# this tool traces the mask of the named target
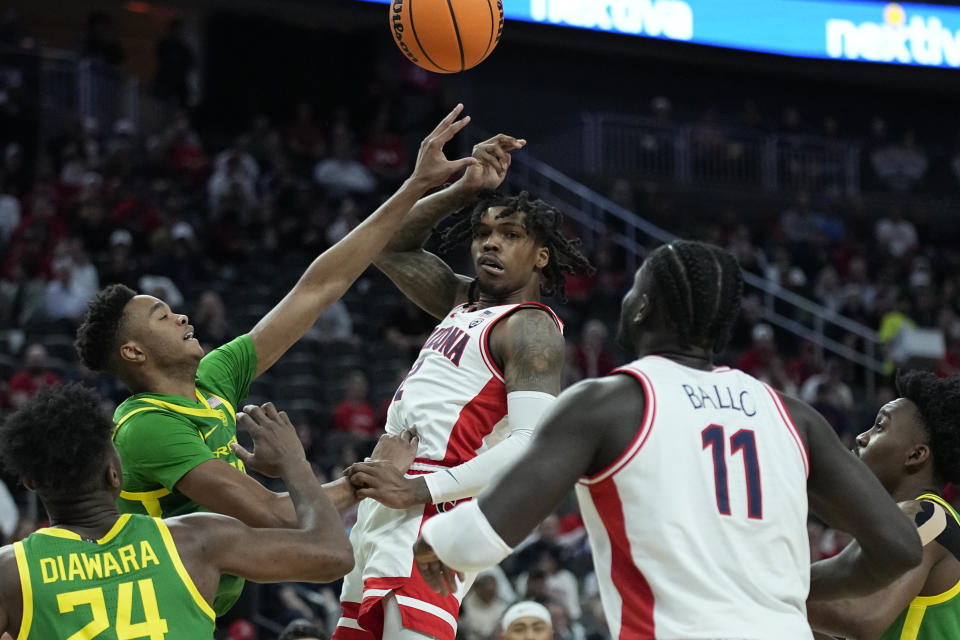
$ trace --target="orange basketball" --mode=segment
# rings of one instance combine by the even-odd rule
[[[474,67],[488,57],[501,39],[503,24],[503,13],[502,0],[392,0],[390,10],[390,26],[395,42],[410,60],[424,69],[439,73],[456,73]]]

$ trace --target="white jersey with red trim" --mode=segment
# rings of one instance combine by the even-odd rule
[[[590,540],[605,613],[613,637],[623,639],[691,640],[715,638],[805,640],[812,638],[806,615],[810,558],[806,525],[808,505],[806,487],[809,464],[805,446],[776,391],[747,374],[724,367],[702,372],[661,357],[647,356],[616,371],[637,378],[646,396],[645,416],[638,416],[639,430],[630,447],[607,469],[578,483],[576,491]]]
[[[420,441],[415,469],[428,470],[422,463],[452,466],[469,460],[508,436],[506,393],[502,373],[490,354],[488,342],[491,329],[501,319],[523,307],[543,309],[553,317],[562,332],[563,324],[550,308],[538,303],[521,303],[477,309],[465,304],[454,308],[433,331],[397,392],[388,412],[386,430],[389,434],[397,434],[405,428],[416,428]]]
[[[562,323],[548,307],[532,302],[477,309],[464,304],[453,309],[434,330],[399,389],[388,412],[386,431],[394,435],[406,428],[415,428],[420,439],[417,458],[407,475],[423,475],[465,463],[508,436],[506,389],[502,374],[489,353],[488,336],[496,323],[522,307],[537,308],[548,312],[562,330]],[[383,609],[380,601],[389,596],[395,598],[404,627],[440,640],[454,640],[461,600],[475,576],[469,574],[456,593],[442,598],[428,587],[414,567],[412,548],[425,521],[451,505],[418,505],[406,510],[392,509],[367,499],[359,505],[357,523],[350,535],[355,557],[355,568],[345,577],[341,594],[342,614],[332,640],[380,640],[383,636]]]

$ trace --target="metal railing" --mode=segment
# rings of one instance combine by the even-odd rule
[[[56,131],[60,125],[73,121],[95,121],[101,132],[108,132],[121,120],[126,121],[138,133],[153,133],[172,119],[177,110],[177,105],[154,97],[147,83],[117,67],[75,53],[46,48],[27,50],[0,48],[0,68],[14,70],[24,77],[33,94],[28,103],[37,107],[41,138],[50,130]]]
[[[514,188],[528,190],[558,206],[582,227],[585,245],[594,247],[601,238],[611,240],[625,251],[630,269],[636,269],[648,251],[648,245],[669,242],[678,237],[651,223],[556,169],[526,153],[515,153],[508,180]],[[862,368],[869,397],[873,394],[875,382],[874,374],[884,374],[884,366],[879,357],[880,344],[875,331],[815,302],[798,295],[769,280],[749,272],[744,272],[746,294],[752,292],[761,298],[764,320]],[[862,348],[854,348],[827,335],[832,328],[846,334],[853,334]],[[611,234],[610,229],[620,229]]]
[[[621,114],[584,114],[581,127],[584,168],[590,174],[610,173],[641,176],[678,184],[717,187],[735,187],[769,191],[808,189],[853,195],[859,192],[861,147],[856,143],[817,136],[779,133],[773,134],[750,128],[709,123],[679,123]]]

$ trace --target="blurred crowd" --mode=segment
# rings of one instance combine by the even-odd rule
[[[371,70],[367,94],[350,106],[294,100],[285,119],[252,118],[248,127],[232,136],[196,130],[191,113],[194,55],[177,21],[157,45],[156,93],[176,114],[157,130],[143,131],[126,119],[76,118],[35,142],[17,132],[25,112],[14,91],[0,94],[0,420],[46,385],[77,379],[99,389],[108,414],[127,393],[114,381],[81,368],[71,342],[88,301],[106,284],[118,282],[161,298],[190,315],[198,337],[208,350],[249,329],[314,257],[349,232],[392,191],[409,172],[419,138],[444,114],[449,100],[429,74],[385,60]],[[956,226],[907,203],[876,209],[861,199],[806,192],[787,194],[777,205],[764,195],[751,204],[719,198],[684,199],[649,183],[616,179],[608,193],[614,201],[675,232],[697,236],[730,248],[746,269],[876,331],[891,371],[901,362],[893,346],[904,327],[936,329],[947,345],[939,361],[927,363],[944,375],[960,374],[960,244]],[[434,324],[372,268],[349,295],[326,312],[304,341],[313,354],[336,354],[340,369],[317,372],[327,358],[305,355],[303,372],[293,351],[252,395],[288,405],[316,473],[329,479],[366,454],[382,430],[391,395]],[[479,640],[497,637],[500,617],[517,598],[547,605],[557,640],[607,639],[583,524],[572,501],[564,504],[502,566],[481,574],[464,604],[460,638]],[[894,396],[888,375],[877,388],[876,397],[863,398],[863,371],[765,323],[761,296],[749,292],[725,362],[799,396],[819,409],[848,443],[871,423],[877,407]],[[598,273],[568,280],[568,301],[555,303],[568,328],[566,383],[607,373],[626,358],[612,336],[622,296],[631,279],[626,255],[602,238],[587,250]],[[285,584],[249,590],[225,632],[235,640],[275,637],[262,626],[278,629],[290,623],[327,632],[338,618],[338,585]],[[960,157],[919,147],[911,130],[893,138],[880,118],[865,139],[865,185],[902,194],[921,189],[928,179],[960,179]],[[0,483],[0,530],[6,540],[18,539],[39,525],[44,517],[11,478],[5,478],[8,493]],[[104,64],[121,64],[125,56],[107,15],[95,13],[88,23],[81,50]],[[811,521],[812,560],[833,555],[847,542],[843,535]],[[0,25],[0,44],[28,48],[35,46],[8,11]],[[748,108],[742,116],[757,126],[800,128],[801,116],[785,108],[782,123],[764,123]],[[292,397],[274,397],[269,377],[297,375]],[[389,367],[364,366],[361,354],[390,353]],[[663,97],[653,104],[659,118],[677,118]],[[828,335],[851,346],[861,337],[842,330]],[[314,403],[315,384],[328,384],[328,402]],[[463,255],[453,255],[454,267],[469,271]],[[946,174],[933,170],[946,157]],[[828,136],[837,122],[823,121]]]

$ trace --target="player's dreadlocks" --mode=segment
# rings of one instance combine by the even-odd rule
[[[923,428],[929,436],[936,478],[945,484],[949,482],[960,483],[960,427],[957,423],[957,417],[960,413],[960,375],[942,379],[928,371],[912,370],[898,374],[896,384],[899,396],[906,398],[916,405]]]
[[[492,207],[505,207],[496,215],[498,219],[509,217],[517,212],[524,212],[523,225],[536,241],[549,249],[550,259],[543,271],[544,278],[541,289],[543,295],[565,300],[566,286],[564,274],[593,273],[594,269],[585,255],[581,252],[579,239],[569,239],[562,234],[563,214],[540,199],[532,198],[528,192],[523,191],[516,196],[508,196],[499,192],[486,192],[473,204],[452,215],[455,223],[440,234],[439,252],[445,253],[472,237],[474,229],[485,212]],[[471,284],[469,296],[471,301],[475,300],[476,281]]]
[[[102,479],[99,473],[104,467],[112,432],[112,421],[103,413],[97,393],[76,383],[45,388],[8,418],[0,428],[0,461],[7,470],[19,477],[32,481],[40,492],[55,497],[69,497],[97,485]]]
[[[736,260],[730,252],[706,243],[680,240],[657,248],[647,256],[646,262],[651,269],[658,297],[657,301],[663,308],[667,321],[676,332],[682,344],[699,346],[718,353],[726,347],[739,312],[743,285],[742,273]]]
[[[78,329],[74,345],[83,364],[93,371],[102,371],[109,368],[115,352],[123,318],[123,311],[126,305],[137,293],[125,285],[113,284],[103,289],[89,304],[84,320]]]

